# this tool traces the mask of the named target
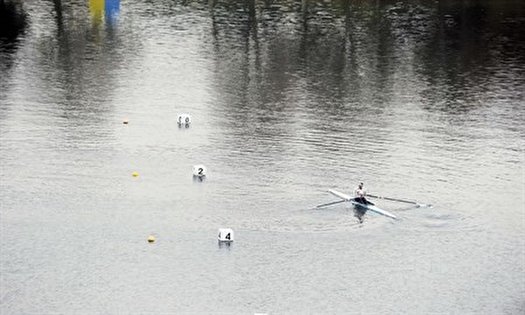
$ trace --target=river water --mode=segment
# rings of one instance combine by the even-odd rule
[[[525,100],[525,5],[519,1],[245,1],[158,1],[114,0],[66,1],[4,1],[0,5],[0,227],[0,314],[96,314],[251,313],[474,314],[523,314],[525,310]],[[377,205],[399,216],[398,221],[367,212],[362,216],[346,203],[315,210],[316,205],[337,200],[327,189],[351,192],[362,181],[369,193],[427,203],[434,207],[410,208],[405,204],[377,199]],[[233,228],[236,240],[229,246],[217,244],[218,228]],[[208,174],[203,181],[192,178],[192,166],[205,164]],[[188,129],[176,125],[178,113],[190,113],[193,122]],[[155,244],[146,242],[149,235],[156,236]]]

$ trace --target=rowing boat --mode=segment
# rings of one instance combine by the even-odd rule
[[[385,210],[381,209],[373,204],[366,204],[356,201],[355,198],[350,195],[342,193],[332,189],[328,190],[331,194],[351,203],[356,207],[367,210],[389,217],[393,219],[397,219],[397,217],[393,214]]]

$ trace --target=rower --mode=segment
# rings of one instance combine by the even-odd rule
[[[362,182],[361,182],[355,190],[354,193],[355,197],[354,200],[362,204],[369,204],[373,205],[374,204],[370,202],[365,198],[366,194],[366,190],[362,187],[364,186]]]

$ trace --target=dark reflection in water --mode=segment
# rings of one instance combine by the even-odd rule
[[[369,106],[379,114],[384,111],[392,97],[397,76],[403,75],[403,67],[413,67],[424,84],[421,94],[426,100],[424,107],[457,113],[479,105],[478,92],[484,92],[502,67],[509,69],[511,76],[506,77],[509,90],[523,87],[524,42],[523,27],[523,3],[519,1],[455,1],[425,2],[419,1],[397,2],[337,1],[333,2],[297,1],[284,3],[263,1],[225,1],[211,0],[207,4],[212,24],[211,32],[217,66],[216,79],[225,103],[244,117],[249,109],[271,107],[277,118],[286,121],[290,109],[286,99],[291,89],[301,91],[305,109],[323,109],[318,115],[331,115],[350,110],[359,115],[358,107]],[[96,60],[115,59],[115,66],[120,64],[115,48],[121,43],[114,31],[120,9],[120,0],[88,0],[92,19],[91,28],[78,22],[71,24],[73,13],[84,11],[85,3],[81,1],[64,3],[60,0],[49,1],[54,9],[59,43],[58,67],[71,68],[71,60],[86,62],[88,71],[98,71],[97,78],[106,78],[101,69],[97,70]],[[27,18],[20,5],[2,1],[0,10],[3,18],[0,37],[11,42],[24,32]],[[148,13],[174,14],[189,3],[177,1],[171,1],[149,6]],[[247,123],[276,117],[263,118],[254,113],[248,117]],[[194,10],[204,10],[204,5],[192,3]],[[514,93],[515,101],[522,98],[522,93]],[[96,53],[93,45],[100,46]],[[82,54],[89,57],[87,62]]]
[[[518,3],[508,3],[483,5],[483,2],[458,2],[448,5],[440,4],[435,12],[437,16],[431,24],[423,45],[417,49],[416,61],[420,64],[418,71],[428,84],[428,89],[422,93],[430,100],[426,106],[429,110],[433,108],[456,114],[462,114],[481,105],[484,100],[477,97],[490,89],[489,85],[494,84],[494,78],[503,70],[508,71],[511,75],[498,82],[504,88],[517,93],[511,93],[511,101],[515,102],[523,99],[522,88],[525,81],[522,73],[525,62],[525,43],[524,32],[515,31],[524,27],[523,10],[523,5]]]
[[[289,87],[302,84],[314,104],[329,104],[333,106],[345,106],[348,101],[355,104],[365,101],[380,107],[390,100],[396,72],[406,65],[413,64],[423,80],[428,83],[428,91],[422,92],[430,98],[430,107],[443,105],[442,96],[446,96],[444,106],[452,106],[455,99],[471,100],[468,95],[478,85],[482,85],[494,75],[494,69],[504,63],[521,69],[525,61],[523,32],[516,31],[523,27],[523,3],[517,2],[477,1],[473,2],[443,1],[430,3],[413,1],[405,2],[381,2],[339,1],[333,4],[303,1],[285,5],[274,3],[246,1],[232,2],[210,1],[216,56],[223,56],[226,51],[234,54],[229,58],[218,58],[219,79],[226,96],[229,90],[242,89],[246,92],[242,99],[227,101],[234,106],[249,103],[259,106],[281,103]],[[518,72],[514,78],[523,82]],[[440,89],[442,85],[449,86],[447,90]],[[443,94],[436,95],[438,88]]]
[[[354,207],[354,216],[358,221],[361,225],[364,221],[364,217],[367,211],[365,208],[359,207]]]
[[[28,22],[27,15],[23,10],[21,4],[17,2],[6,1],[2,0],[0,3],[0,90],[5,90],[4,84],[6,83],[7,77],[7,71],[11,68],[13,61],[13,54],[16,52],[20,38],[25,32]],[[0,100],[2,96],[2,91],[0,91]]]
[[[0,42],[3,46],[7,46],[7,44],[12,44],[16,42],[20,35],[24,33],[27,26],[27,14],[23,11],[21,3],[15,1],[3,0],[0,3]]]
[[[204,182],[206,180],[206,176],[198,176],[194,175],[193,178],[193,182],[200,183]]]
[[[448,115],[450,119],[481,107],[495,95],[489,92],[494,81],[510,95],[511,106],[518,107],[523,99],[525,56],[524,32],[516,31],[524,28],[523,3],[519,1],[500,2],[494,1],[451,1],[429,2],[418,1],[396,2],[339,1],[332,3],[308,1],[286,3],[243,1],[235,2],[209,1],[215,64],[215,82],[224,114],[233,115],[225,127],[235,133],[236,128],[244,131],[240,134],[233,134],[231,145],[239,151],[247,151],[261,144],[261,139],[283,139],[296,137],[296,127],[305,118],[304,127],[314,132],[320,128],[318,122],[335,122],[322,127],[335,131],[344,129],[353,132],[356,121],[370,119],[370,113],[375,114],[381,124],[391,124],[390,114],[394,102],[416,103],[423,109]],[[287,150],[286,144],[273,142],[263,150]],[[326,143],[313,139],[309,144],[327,150]],[[388,135],[379,130],[375,136],[378,142]],[[411,84],[416,91],[406,91]],[[501,81],[498,77],[499,73],[504,76]],[[420,99],[412,98],[414,92]]]
[[[233,247],[233,243],[231,242],[218,241],[218,247],[221,248],[225,248],[229,250]]]
[[[76,141],[81,143],[87,133],[100,135],[104,134],[101,127],[108,118],[106,114],[112,111],[110,104],[112,93],[114,89],[114,79],[120,67],[124,62],[121,38],[114,30],[118,8],[118,1],[113,1],[109,11],[104,16],[104,0],[92,0],[87,3],[83,1],[63,2],[59,0],[55,0],[49,8],[55,18],[56,32],[39,38],[37,63],[43,68],[51,68],[56,70],[37,72],[43,77],[35,77],[40,82],[36,87],[37,93],[43,96],[49,95],[57,106],[61,108],[61,115],[67,127],[72,128],[64,135],[67,143],[72,144]],[[77,19],[73,18],[81,12],[86,13],[88,7],[91,19]],[[102,20],[106,16],[106,23]],[[75,129],[79,132],[70,132]]]

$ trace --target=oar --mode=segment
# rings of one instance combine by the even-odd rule
[[[409,204],[413,204],[417,206],[418,207],[431,207],[431,205],[423,204],[421,204],[417,202],[406,200],[394,198],[379,196],[368,194],[367,195],[367,196],[380,199],[384,199],[386,200],[400,202]]]
[[[347,201],[345,200],[338,200],[340,201],[336,201],[324,204],[318,205],[317,204],[316,208],[320,208],[336,204],[341,203]]]

